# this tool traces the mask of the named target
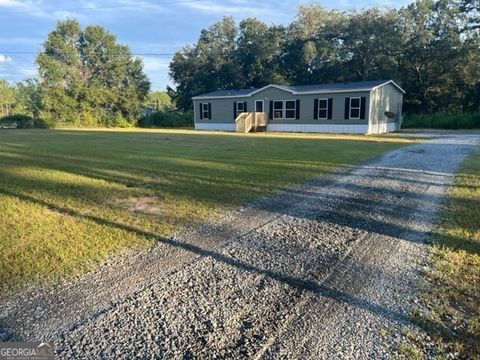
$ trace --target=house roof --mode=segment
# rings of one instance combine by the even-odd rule
[[[271,84],[258,89],[251,88],[247,89],[233,90],[220,90],[193,97],[193,99],[209,99],[231,97],[249,97],[261,91],[271,87],[286,91],[296,95],[303,94],[312,94],[331,93],[346,92],[367,91],[371,91],[378,87],[390,84],[394,85],[397,89],[403,93],[406,93],[401,87],[392,80],[375,80],[373,81],[350,82],[334,83],[329,83],[313,85],[292,86]]]

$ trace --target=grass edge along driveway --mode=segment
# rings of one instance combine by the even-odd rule
[[[366,160],[384,152],[403,146],[414,141],[395,137],[299,134],[243,134],[200,132],[184,130],[63,130],[16,130],[0,131],[0,281],[4,294],[32,282],[53,280],[66,276],[77,275],[89,270],[110,255],[126,248],[141,249],[151,245],[153,240],[127,230],[121,225],[127,225],[145,232],[168,236],[187,224],[194,224],[219,215],[223,211],[248,204],[263,196],[267,196],[292,183],[298,183],[331,171],[336,168]]]
[[[400,346],[400,353],[408,358],[415,359],[422,359],[426,357],[465,359],[480,359],[480,347],[480,149],[465,159],[457,173],[440,212],[440,218],[430,246],[429,264],[424,268],[419,286],[420,294],[420,302],[413,308],[413,323],[419,327],[414,330],[407,330],[408,343]]]

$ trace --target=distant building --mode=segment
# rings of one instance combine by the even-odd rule
[[[145,116],[149,116],[157,112],[157,111],[154,106],[145,106],[141,109],[142,111],[142,116],[147,117]]]

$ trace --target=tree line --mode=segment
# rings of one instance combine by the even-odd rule
[[[393,79],[406,90],[404,110],[410,113],[429,113],[479,110],[480,101],[480,2],[476,0],[418,0],[410,5],[396,9],[371,8],[358,11],[346,11],[328,10],[317,4],[300,6],[292,22],[287,25],[266,24],[256,18],[247,18],[237,24],[232,17],[226,17],[202,31],[196,43],[184,47],[173,55],[169,70],[174,86],[167,89],[170,96],[150,92],[150,81],[144,72],[141,60],[133,55],[127,46],[117,43],[116,36],[101,26],[89,26],[82,28],[76,20],[60,21],[54,30],[48,34],[41,51],[37,56],[38,78],[23,81],[14,86],[0,80],[0,117],[14,113],[27,114],[36,119],[43,118],[51,127],[61,124],[87,126],[129,126],[137,124],[145,106],[156,111],[159,107],[191,109],[193,96],[221,89],[258,88],[271,83],[300,85],[321,83],[381,79]],[[162,115],[157,122],[170,122]]]
[[[292,22],[288,26],[268,25],[254,18],[242,20],[237,27],[233,18],[227,17],[203,30],[196,44],[184,47],[174,55],[170,67],[170,75],[175,84],[175,89],[168,90],[180,106],[191,107],[191,96],[220,89],[261,87],[271,83],[300,85],[321,83],[383,79],[392,79],[399,83],[406,91],[404,110],[413,113],[427,113],[478,109],[480,97],[480,46],[478,13],[480,6],[477,0],[420,0],[399,9],[372,8],[356,11],[341,12],[336,10],[328,10],[317,4],[301,6]]]

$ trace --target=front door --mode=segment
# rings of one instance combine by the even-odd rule
[[[263,108],[264,103],[263,100],[256,100],[255,105],[255,112],[262,112],[264,111]]]

